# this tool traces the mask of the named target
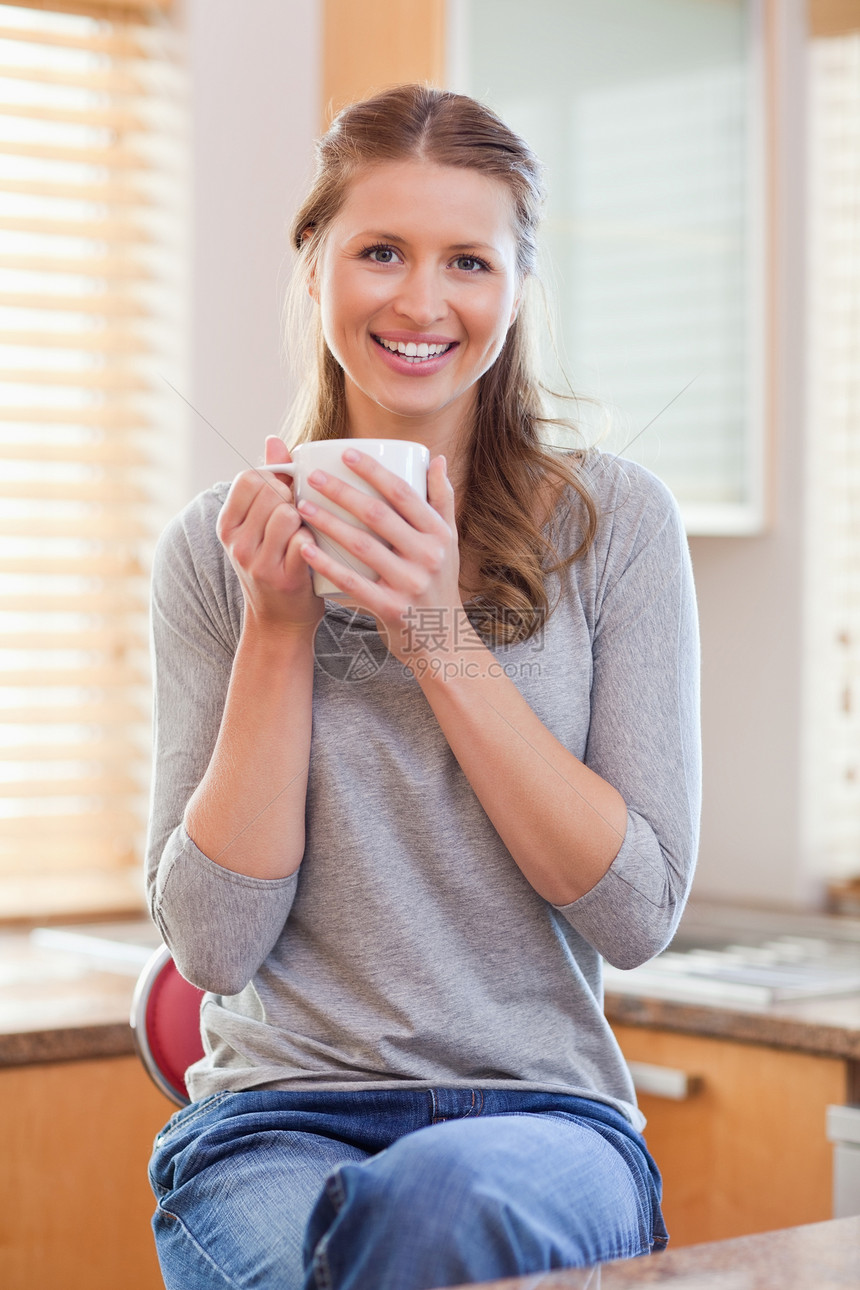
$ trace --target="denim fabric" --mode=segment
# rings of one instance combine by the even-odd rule
[[[640,1255],[664,1246],[667,1240],[660,1209],[661,1179],[641,1137],[611,1106],[574,1096],[504,1090],[440,1089],[340,1092],[249,1091],[216,1094],[177,1113],[156,1140],[149,1175],[159,1204],[152,1223],[167,1290],[222,1290],[226,1287],[296,1290],[422,1290]]]

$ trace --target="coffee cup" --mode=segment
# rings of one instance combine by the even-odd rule
[[[354,527],[369,530],[351,514],[314,489],[308,482],[308,476],[317,469],[347,482],[360,491],[374,498],[382,495],[342,461],[342,454],[348,448],[356,449],[370,456],[411,485],[422,498],[426,498],[426,480],[430,454],[425,446],[412,441],[362,438],[313,441],[301,443],[291,450],[292,463],[271,463],[254,468],[259,472],[291,476],[295,502],[305,499],[336,515]],[[339,544],[309,525],[320,548],[372,581],[377,580],[378,575]],[[313,585],[316,595],[336,600],[350,598],[329,579],[314,570]]]

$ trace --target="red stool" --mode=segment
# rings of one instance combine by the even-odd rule
[[[180,1107],[190,1102],[185,1082],[185,1074],[189,1066],[205,1055],[200,1032],[200,1006],[204,992],[184,979],[180,974],[167,947],[162,945],[152,955],[139,976],[132,1001],[130,1021],[137,1050],[149,1075],[164,1094]]]

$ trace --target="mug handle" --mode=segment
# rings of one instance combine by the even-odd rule
[[[263,472],[289,475],[294,476],[296,469],[296,463],[272,463],[253,467],[252,469],[258,473]]]

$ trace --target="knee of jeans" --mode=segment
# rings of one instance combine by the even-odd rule
[[[410,1232],[413,1239],[423,1244],[453,1240],[461,1227],[472,1235],[480,1228],[495,1229],[499,1235],[515,1221],[506,1173],[478,1154],[464,1149],[454,1136],[439,1132],[438,1127],[405,1137],[379,1155],[357,1165],[344,1165],[329,1178],[325,1191],[331,1215],[360,1231],[368,1223],[377,1231],[383,1226],[390,1232]]]
[[[329,1179],[306,1232],[305,1265],[313,1264],[320,1285],[374,1286],[381,1265],[391,1274],[385,1284],[447,1285],[485,1281],[542,1270],[566,1262],[550,1230],[537,1221],[531,1207],[518,1204],[495,1171],[477,1168],[456,1149],[449,1150],[436,1139],[434,1151],[425,1151],[423,1143],[404,1140],[366,1163],[342,1165]]]
[[[629,1173],[613,1149],[598,1136],[590,1141],[590,1158],[573,1178],[568,1173],[559,1186],[550,1186],[534,1156],[526,1163],[506,1139],[497,1140],[491,1122],[477,1122],[464,1134],[442,1125],[407,1136],[379,1155],[357,1166],[345,1165],[331,1177],[328,1192],[330,1218],[337,1216],[343,1235],[371,1230],[392,1240],[406,1238],[424,1252],[436,1245],[451,1251],[480,1249],[493,1257],[496,1276],[522,1274],[541,1267],[581,1265],[646,1252],[651,1244],[639,1195]],[[607,1186],[606,1163],[612,1165],[612,1186]]]

